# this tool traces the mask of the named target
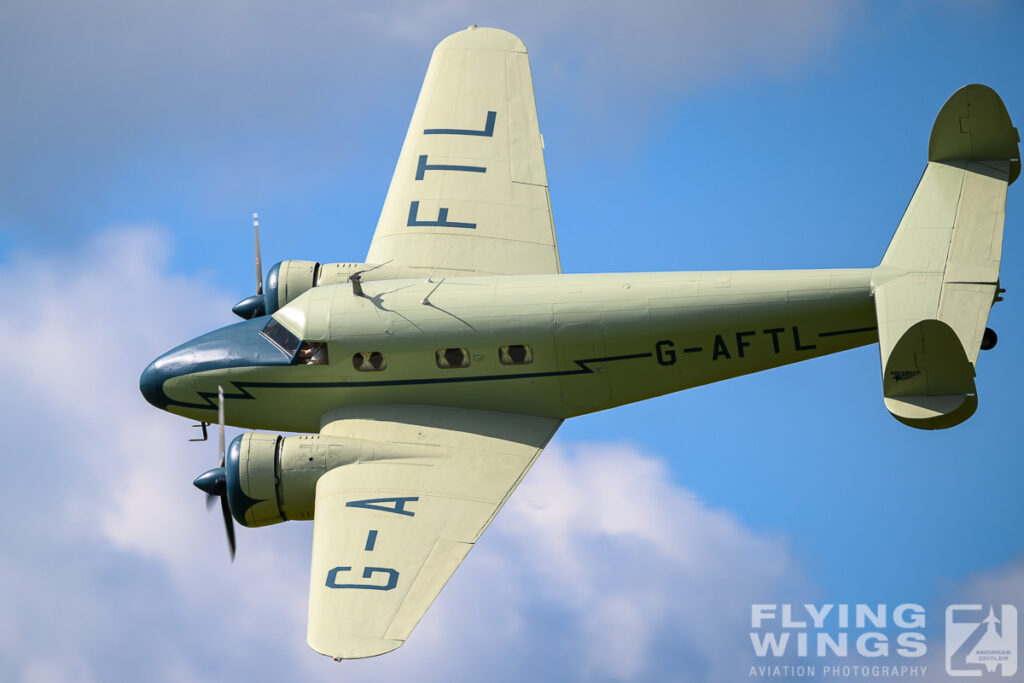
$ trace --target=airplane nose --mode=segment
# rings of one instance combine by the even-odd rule
[[[267,315],[218,329],[196,338],[169,351],[150,363],[141,374],[139,382],[140,391],[148,402],[158,408],[165,410],[172,405],[215,410],[216,406],[203,401],[201,393],[195,393],[195,387],[189,390],[181,388],[170,390],[180,392],[181,396],[169,397],[164,388],[165,383],[177,378],[213,370],[226,370],[258,366],[289,365],[292,361],[295,351],[286,352],[261,332],[270,319]],[[215,381],[208,390],[216,387]]]
[[[148,365],[141,374],[139,384],[140,390],[145,399],[151,404],[159,408],[163,408],[162,401],[164,395],[162,390],[162,386],[165,378],[163,373],[157,368],[158,359]]]
[[[194,353],[192,347],[186,344],[162,355],[147,366],[141,374],[139,382],[140,392],[149,403],[164,410],[171,401],[163,389],[164,384],[168,379],[192,372],[194,361]]]

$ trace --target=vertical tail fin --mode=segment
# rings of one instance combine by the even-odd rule
[[[1020,174],[1019,137],[999,96],[985,85],[968,85],[956,92],[941,109],[931,132],[928,165],[873,279],[886,408],[901,422],[921,429],[949,428],[971,417],[977,406],[974,370],[991,306],[998,298],[1001,251],[1007,186]]]

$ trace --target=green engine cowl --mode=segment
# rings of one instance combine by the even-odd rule
[[[246,433],[235,438],[228,448],[225,465],[227,499],[232,515],[242,526],[259,527],[290,520],[313,520],[316,483],[323,474],[333,468],[358,461],[363,440],[326,437],[315,435],[283,437],[279,435],[263,433]]]
[[[247,319],[257,315],[272,314],[309,290],[316,287],[347,282],[356,274],[362,282],[413,276],[400,267],[389,264],[345,263],[322,263],[303,260],[284,260],[272,266],[268,272],[266,293],[250,297],[238,303],[233,310],[238,315]]]

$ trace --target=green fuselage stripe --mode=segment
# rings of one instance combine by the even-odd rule
[[[278,382],[232,381],[231,384],[242,393],[225,394],[224,399],[255,399],[246,389],[253,388],[280,388],[284,389],[327,388],[350,388],[439,384],[538,378],[567,376],[592,373],[596,372],[587,366],[592,363],[621,361],[653,357],[651,352],[594,358],[573,361],[579,368],[569,370],[494,375],[460,376],[436,378],[426,378],[395,380],[363,381],[303,382]],[[190,403],[171,401],[168,405],[205,409],[216,409],[216,392],[197,392],[207,403]]]

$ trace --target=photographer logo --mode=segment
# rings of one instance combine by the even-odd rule
[[[1018,617],[1016,608],[1012,605],[959,604],[949,606],[946,611],[946,671],[951,676],[994,677],[998,676],[1007,677],[1012,676],[1017,672]]]

